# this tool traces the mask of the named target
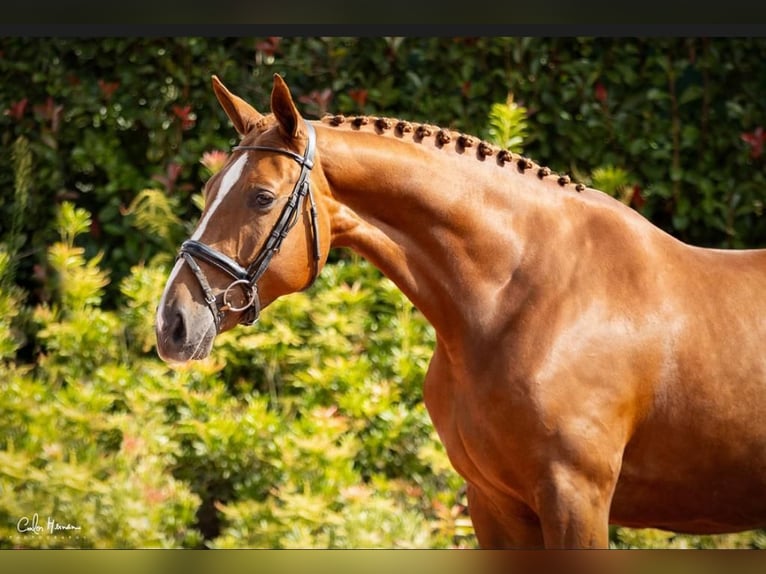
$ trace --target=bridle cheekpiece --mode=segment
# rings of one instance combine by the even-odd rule
[[[313,237],[314,272],[309,284],[313,283],[319,271],[319,262],[321,257],[317,212],[308,177],[313,166],[316,147],[316,135],[313,126],[306,121],[307,143],[303,156],[288,150],[274,147],[253,145],[232,147],[232,151],[265,151],[286,155],[296,161],[301,167],[301,171],[293,189],[279,217],[267,239],[253,262],[246,269],[228,256],[197,240],[189,239],[182,244],[178,256],[186,261],[202,288],[206,302],[213,316],[217,331],[220,331],[221,323],[226,312],[243,312],[241,323],[251,325],[258,320],[261,310],[257,282],[266,271],[272,259],[278,252],[288,233],[297,224],[306,196],[309,200],[309,211]],[[220,303],[196,260],[204,261],[232,277],[232,281],[222,294]],[[245,293],[245,302],[241,305],[234,305],[231,300],[234,291],[239,288]]]

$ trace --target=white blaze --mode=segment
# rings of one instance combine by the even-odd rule
[[[199,241],[203,234],[212,216],[223,200],[231,190],[239,179],[247,161],[247,154],[242,154],[227,170],[220,184],[218,193],[210,207],[203,218],[199,223],[191,239]],[[158,307],[156,317],[156,325],[158,330],[162,331],[164,322],[162,311],[165,307],[168,288],[174,281],[184,263],[184,259],[178,259],[170,275]]]
[[[209,221],[216,210],[241,176],[242,171],[247,161],[247,154],[242,154],[228,169],[223,178],[219,187],[219,191],[214,201],[198,226],[191,238],[194,240],[199,241],[204,232]]]

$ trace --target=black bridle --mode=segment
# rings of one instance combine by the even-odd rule
[[[316,146],[316,135],[312,125],[305,123],[308,139],[303,156],[288,150],[267,146],[235,146],[232,151],[267,151],[282,154],[292,158],[302,167],[297,181],[276,223],[256,258],[246,269],[231,258],[196,240],[191,239],[184,242],[181,247],[178,256],[184,259],[196,277],[204,293],[206,302],[211,311],[218,332],[226,311],[243,312],[241,323],[251,325],[258,320],[261,310],[257,282],[265,272],[272,259],[279,250],[286,236],[298,221],[305,198],[309,198],[309,208],[313,237],[314,272],[309,284],[313,283],[318,273],[321,255],[320,248],[316,205],[310,188],[309,173],[313,166]],[[196,260],[204,261],[230,276],[234,279],[223,292],[220,306],[210,285]],[[239,307],[231,303],[232,290],[236,288],[241,288],[245,294],[245,303]]]

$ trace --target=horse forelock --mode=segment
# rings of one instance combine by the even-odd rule
[[[260,117],[252,126],[249,132],[241,140],[240,145],[251,145],[262,136],[272,128],[276,127],[277,123],[275,116],[272,114],[267,114]]]
[[[254,128],[259,134],[266,131],[277,123],[274,114],[268,114],[263,116],[255,123]]]
[[[381,135],[387,133],[392,133],[403,138],[407,136],[415,143],[421,143],[433,137],[437,148],[442,149],[454,141],[455,146],[463,150],[476,148],[475,158],[482,161],[493,156],[497,164],[502,166],[509,165],[514,166],[522,174],[534,174],[540,181],[551,177],[560,186],[565,188],[572,184],[574,189],[579,192],[586,188],[582,183],[572,182],[569,175],[556,173],[548,167],[539,165],[525,156],[517,154],[474,136],[450,129],[431,124],[414,122],[388,117],[377,117],[361,115],[348,117],[340,114],[329,114],[321,118],[322,123],[335,127],[343,126],[352,131],[359,131],[363,130]]]
[[[276,117],[272,112],[259,118],[253,125],[251,129],[242,139],[238,145],[244,146],[255,145],[265,145],[275,147],[283,147],[297,153],[302,153],[304,144],[303,142],[297,142],[291,137],[285,134],[279,127],[279,123]]]

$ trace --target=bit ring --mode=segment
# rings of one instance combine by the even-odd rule
[[[256,291],[248,279],[240,279],[232,282],[223,293],[221,311],[243,312],[255,304]],[[232,304],[228,299],[231,291],[234,287],[240,285],[245,286],[245,291],[249,293],[249,299],[243,306],[237,307]]]

